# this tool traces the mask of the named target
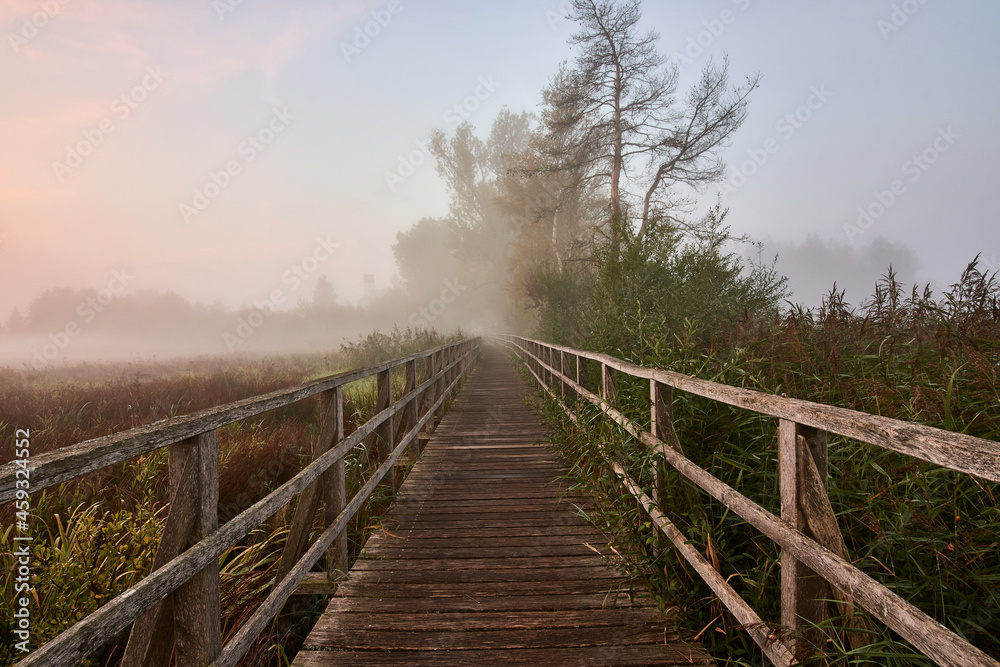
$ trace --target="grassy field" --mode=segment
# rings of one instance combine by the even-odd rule
[[[88,365],[40,372],[0,369],[0,464],[13,459],[14,429],[30,428],[32,455],[171,417],[273,391],[347,369],[362,367],[452,341],[431,333],[394,332],[388,335],[375,333],[332,354],[287,357],[202,359],[164,364]],[[165,449],[31,496],[32,562],[31,648],[37,647],[142,579],[149,572],[168,509],[167,453]],[[292,477],[309,461],[318,432],[318,401],[314,398],[220,429],[220,521],[228,520]],[[224,643],[268,595],[291,517],[288,506],[220,558]],[[294,597],[241,663],[247,665],[287,665],[323,605],[323,597]],[[13,626],[14,601],[13,504],[0,508],[0,567],[0,665],[15,661]],[[370,418],[375,404],[374,382],[360,381],[345,387],[345,433]],[[377,492],[348,528],[352,561],[369,533],[376,529],[389,500]],[[347,459],[348,495],[354,494],[375,468],[361,447]],[[127,633],[88,660],[89,665],[118,665],[127,639]]]

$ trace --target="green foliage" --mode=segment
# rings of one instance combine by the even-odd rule
[[[745,240],[734,237],[725,222],[727,212],[717,205],[697,224],[683,229],[664,220],[650,226],[640,242],[626,222],[620,225],[620,232],[627,240],[621,245],[599,245],[594,248],[591,261],[587,266],[567,268],[560,273],[544,265],[536,271],[532,290],[535,304],[540,310],[540,334],[548,340],[618,355],[635,354],[638,334],[644,331],[669,338],[680,331],[707,343],[717,332],[719,324],[772,317],[785,294],[785,279],[777,276],[772,267],[744,260],[734,249]]]
[[[867,302],[851,310],[834,289],[817,312],[794,309],[781,318],[753,318],[705,304],[715,319],[701,318],[696,310],[680,322],[665,317],[676,305],[654,304],[640,313],[605,304],[606,319],[593,318],[589,349],[716,382],[860,410],[996,440],[1000,435],[1000,283],[972,262],[956,285],[938,299],[927,289],[907,295],[890,270]],[[1000,530],[999,485],[838,436],[829,441],[830,497],[852,558],[859,568],[992,656],[1000,656]],[[575,425],[550,406],[549,415],[558,432],[554,442],[571,464],[576,482],[598,498],[595,521],[614,537],[628,570],[645,579],[667,605],[677,604],[683,612],[678,619],[725,664],[764,664],[760,650],[673,549],[655,553],[656,534],[610,470],[610,460],[618,461],[650,493],[653,487],[651,454],[593,409],[582,406],[580,423]],[[780,513],[775,420],[680,392],[674,392],[674,425],[688,458],[773,513]],[[668,492],[660,507],[768,623],[779,621],[779,555],[776,546],[718,502],[686,485],[678,474],[668,471]],[[830,619],[830,642],[812,659],[815,664],[848,665],[869,663],[907,665],[931,663],[876,620],[863,648],[849,648],[842,630],[843,619]],[[640,424],[649,424],[648,384],[618,375],[622,411]],[[620,282],[602,298],[618,298],[640,288]],[[587,386],[594,390],[599,381],[592,367]],[[674,297],[667,288],[662,300]]]

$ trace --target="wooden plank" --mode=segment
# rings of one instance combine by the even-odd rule
[[[449,582],[395,583],[391,586],[384,586],[377,582],[364,583],[356,579],[349,579],[339,584],[338,593],[341,598],[356,597],[387,599],[392,598],[490,598],[494,597],[511,598],[530,596],[539,596],[544,598],[549,595],[581,596],[591,594],[600,594],[603,604],[614,604],[614,600],[629,599],[629,593],[625,585],[614,573],[604,572],[605,576],[564,580],[517,582]],[[492,600],[476,600],[485,604],[492,604]]]
[[[400,651],[391,653],[350,651],[301,651],[293,664],[299,667],[395,667],[399,666],[500,667],[516,666],[531,667],[671,667],[677,665],[715,665],[714,661],[704,655],[698,647],[673,644],[667,645],[591,646],[579,648],[500,649],[454,651]]]
[[[422,632],[493,630],[526,630],[534,629],[632,627],[648,626],[650,619],[649,609],[613,608],[594,607],[589,609],[545,609],[538,611],[527,609],[512,611],[479,610],[467,601],[468,608],[459,610],[434,607],[435,611],[428,612],[391,610],[378,612],[372,610],[356,613],[337,612],[324,614],[316,626],[318,632],[355,631],[370,631],[373,626],[377,627],[379,632],[404,631],[418,629]],[[668,641],[675,641],[679,638],[672,630],[661,634],[667,636]],[[471,609],[478,613],[467,613]]]
[[[468,650],[486,648],[542,648],[610,646],[618,646],[624,644],[664,644],[664,629],[647,623],[639,626],[621,626],[574,628],[508,628],[501,630],[474,630],[455,632],[374,631],[338,630],[315,627],[305,645],[335,646],[349,650],[353,649],[387,651],[413,650],[419,648],[435,650],[445,647],[450,650]]]
[[[350,613],[357,616],[370,617],[376,614],[388,614],[392,615],[423,610],[435,613],[463,613],[468,615],[498,612],[541,612],[551,614],[561,611],[595,610],[602,611],[627,608],[644,609],[645,622],[662,621],[658,609],[650,602],[633,603],[627,594],[583,594],[579,593],[569,594],[550,593],[542,595],[492,596],[459,597],[455,596],[420,599],[395,597],[363,597],[346,595],[332,599],[327,613],[334,616]],[[379,628],[382,621],[390,622],[383,618],[372,618],[369,625]],[[409,629],[423,629],[419,624]]]

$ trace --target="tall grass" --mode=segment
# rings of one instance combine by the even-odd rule
[[[727,321],[673,323],[635,311],[622,319],[613,337],[595,331],[593,341],[616,341],[615,346],[581,345],[647,366],[664,368],[710,380],[906,420],[995,440],[1000,439],[1000,283],[972,262],[955,285],[937,299],[929,289],[905,291],[890,270],[870,298],[855,309],[843,302],[843,294],[833,289],[817,312],[794,308],[774,320],[746,317]],[[990,655],[1000,658],[1000,485],[927,464],[874,446],[830,436],[830,497],[855,565]],[[630,564],[668,603],[682,606],[681,620],[724,664],[757,665],[764,661],[760,651],[672,549],[656,554],[654,531],[610,471],[609,457],[623,462],[633,477],[651,491],[653,462],[650,454],[589,407],[583,407],[585,429],[575,426],[554,409],[549,410],[559,448],[571,463],[576,482],[599,498],[597,521],[611,528]],[[780,514],[775,420],[675,391],[675,426],[688,458],[774,513]],[[674,472],[663,510],[768,623],[780,620],[778,547],[701,491],[690,494]],[[862,647],[851,647],[832,620],[829,641],[810,658],[816,664],[856,664],[923,665],[932,663],[878,622]],[[623,412],[640,423],[649,424],[648,384],[619,376]]]
[[[33,455],[88,439],[264,393],[351,368],[362,367],[457,340],[461,335],[444,337],[434,333],[395,330],[387,334],[376,333],[342,347],[339,353],[262,359],[205,359],[167,364],[112,366],[85,366],[41,372],[0,369],[0,463],[11,460],[14,428],[31,428]],[[167,453],[165,449],[32,495],[32,649],[56,635],[148,575],[168,509]],[[311,399],[220,429],[220,521],[226,521],[293,476],[310,460],[318,432],[318,400]],[[229,640],[269,593],[291,518],[291,507],[286,507],[219,558],[223,619],[223,641]],[[241,662],[245,665],[287,665],[325,604],[322,596],[295,596]],[[2,548],[0,555],[0,665],[16,661],[12,631],[14,578],[12,507],[0,508]],[[345,386],[345,433],[351,432],[375,413],[374,383],[363,381]],[[350,558],[352,562],[390,500],[381,492],[360,511],[348,528]],[[374,470],[374,462],[359,448],[346,460],[348,496],[354,495]],[[127,632],[86,661],[88,665],[114,665],[120,661],[127,638]],[[402,392],[402,377],[393,377],[395,396]]]

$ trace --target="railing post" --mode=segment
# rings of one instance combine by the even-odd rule
[[[818,626],[827,619],[827,601],[831,599],[830,589],[826,581],[783,549],[781,555],[781,624],[792,631],[793,652],[797,654],[811,645],[820,648],[824,647],[826,635]],[[808,462],[800,459],[808,455],[814,463],[825,492],[828,466],[826,433],[782,418],[779,423],[779,454],[781,518],[794,528],[815,539],[802,506],[803,480],[800,474],[801,466]]]
[[[562,375],[565,376],[567,372],[567,356],[565,352],[560,350],[559,353],[559,370]],[[560,390],[560,397],[564,404],[566,403],[567,386],[563,378],[560,378],[559,382]]]
[[[381,423],[375,430],[377,446],[378,461],[379,466],[390,457],[394,448],[394,430],[393,425],[394,419],[390,418]],[[391,368],[378,373],[376,381],[377,387],[377,400],[375,410],[376,414],[391,406],[392,398]],[[392,493],[396,492],[395,475],[391,470],[379,484],[389,488]]]
[[[435,382],[432,402],[437,400],[443,395],[445,387],[445,380],[443,375]],[[446,356],[444,351],[440,351],[435,354],[436,359],[435,364],[435,374],[441,373],[442,369],[446,367]],[[435,414],[433,421],[435,422],[435,427],[443,417],[445,412],[444,402],[442,402]]]
[[[653,436],[665,442],[670,442],[673,435],[673,388],[654,379],[650,379],[651,418],[651,432]],[[655,460],[653,498],[657,505],[662,511],[666,498],[666,484],[667,464],[661,456],[657,456]],[[657,531],[657,554],[666,546],[666,538],[662,531]]]
[[[606,364],[602,362],[602,398],[612,407],[617,407],[618,399],[618,395],[615,374],[615,369],[611,368]]]
[[[324,526],[329,527],[346,506],[346,482],[344,457],[340,457],[323,476],[322,481],[324,496]],[[321,419],[324,424],[328,422],[327,415],[334,423],[333,445],[343,442],[344,436],[343,403],[343,387],[339,386],[321,395]],[[326,569],[329,581],[335,580],[347,572],[348,560],[348,549],[346,528],[339,533],[326,552]]]
[[[221,650],[221,613],[219,593],[219,572],[217,563],[194,575],[182,587],[135,620],[121,664],[131,667],[168,665],[172,649],[179,663],[202,667],[212,662]],[[170,509],[152,566],[154,572],[187,549],[191,544],[218,529],[218,441],[214,431],[187,439],[169,446]]]
[[[308,539],[321,498],[325,501],[324,517],[331,511],[326,503],[331,503],[336,507],[336,500],[330,496],[337,493],[337,485],[342,484],[343,458],[325,473],[321,480],[310,485],[299,495],[277,571],[275,581],[279,582],[283,580],[306,551]],[[312,461],[325,454],[336,443],[343,439],[343,387],[338,387],[320,394],[320,434],[313,448]],[[336,469],[339,465],[342,478],[338,481]],[[337,512],[344,508],[342,503]],[[321,482],[325,488],[320,488]]]
[[[400,423],[404,424],[407,431],[413,428],[419,420],[418,413],[419,396],[408,402],[403,411],[403,418]],[[416,360],[411,360],[405,364],[405,378],[404,395],[410,393],[415,389],[417,382]],[[414,456],[419,455],[419,438],[414,438],[408,448],[410,454]]]
[[[432,396],[435,385],[431,385],[422,392],[419,398],[419,411],[421,418],[427,410],[428,411],[433,402]],[[427,354],[423,360],[423,375],[420,382],[422,383],[427,381],[435,375],[434,354]],[[423,428],[423,434],[429,434],[433,429],[433,419],[426,422]],[[420,440],[422,448],[426,441],[423,436]]]
[[[218,560],[197,574],[174,593],[175,663],[201,667],[214,661],[221,651],[221,609],[219,565]],[[190,546],[216,532],[218,527],[219,479],[219,448],[217,434],[213,431],[198,437],[195,455],[198,467],[197,516]]]

